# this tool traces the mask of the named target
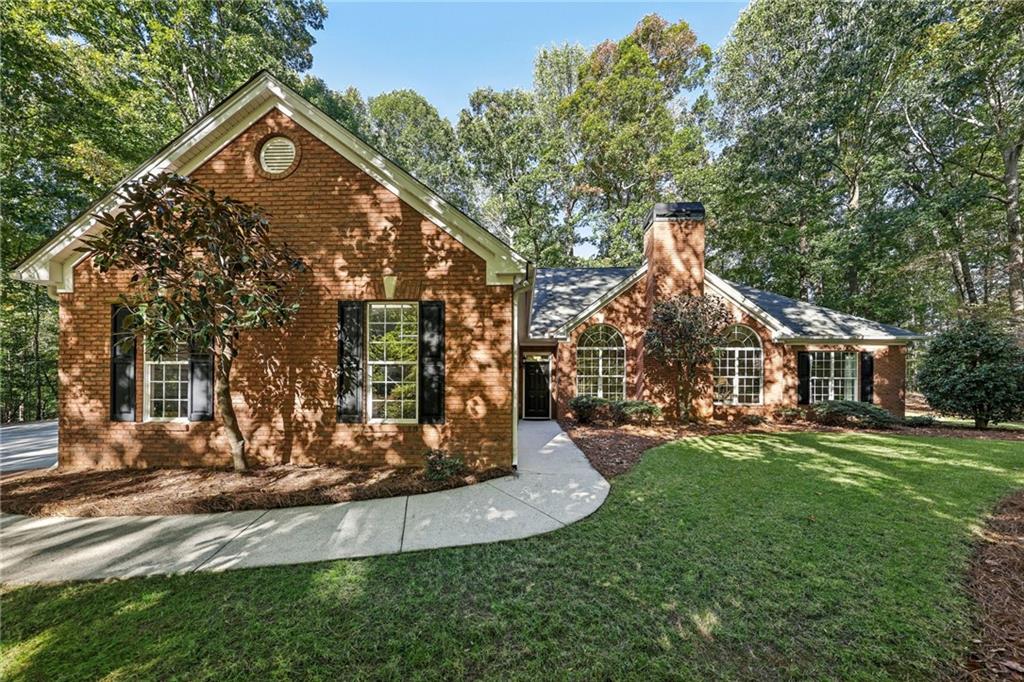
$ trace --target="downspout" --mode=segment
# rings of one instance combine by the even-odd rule
[[[512,296],[512,353],[513,357],[512,376],[512,407],[511,411],[512,445],[513,452],[512,463],[513,470],[517,470],[518,462],[519,379],[519,296],[532,286],[535,272],[533,264],[528,263],[526,273],[513,279]]]

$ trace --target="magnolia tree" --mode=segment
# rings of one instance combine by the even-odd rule
[[[645,349],[647,353],[673,371],[676,387],[677,413],[681,419],[687,420],[694,416],[694,399],[709,375],[716,348],[724,343],[726,328],[733,322],[729,310],[720,298],[708,295],[698,296],[680,294],[666,301],[656,304],[645,337]]]
[[[121,298],[131,313],[128,326],[145,337],[146,352],[156,357],[171,355],[183,348],[211,349],[215,358],[214,395],[237,472],[246,470],[245,444],[232,403],[231,375],[241,332],[283,326],[298,312],[297,298],[289,286],[306,267],[285,244],[271,241],[268,219],[256,207],[219,195],[187,178],[170,174],[150,175],[120,189],[120,209],[95,216],[104,229],[100,234],[86,239],[86,248],[101,271],[117,270],[131,273],[131,289]]]
[[[941,413],[973,419],[976,428],[983,429],[990,423],[1024,418],[1024,349],[1017,345],[1012,335],[1002,330],[993,322],[983,319],[959,320],[953,327],[936,336],[927,346],[917,377],[919,387],[931,407]]]

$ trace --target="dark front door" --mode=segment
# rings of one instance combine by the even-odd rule
[[[549,362],[527,361],[524,365],[525,374],[524,413],[524,418],[539,418],[546,419],[550,418]]]

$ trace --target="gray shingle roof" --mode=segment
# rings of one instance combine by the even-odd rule
[[[891,338],[918,338],[916,333],[900,328],[871,321],[857,316],[851,315],[733,282],[728,283],[763,311],[790,329],[794,336],[825,339],[838,338],[855,338],[868,339]]]
[[[529,330],[529,336],[533,338],[546,338],[555,333],[557,329],[577,316],[615,285],[634,273],[637,268],[538,268],[536,273]]]
[[[607,292],[635,273],[638,268],[538,268],[536,273],[529,331],[530,338],[545,338],[553,336],[561,327],[570,322]],[[790,330],[790,336],[813,339],[911,339],[919,337],[914,332],[851,315],[733,282],[725,281],[751,303]]]

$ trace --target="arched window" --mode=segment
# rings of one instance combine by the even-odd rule
[[[611,400],[622,400],[625,396],[625,348],[623,336],[613,327],[601,324],[590,327],[580,336],[577,346],[577,395],[602,397]]]
[[[719,403],[732,404],[760,404],[762,400],[763,353],[759,337],[750,327],[736,324],[727,329],[727,342],[716,349],[714,368],[715,401]]]

